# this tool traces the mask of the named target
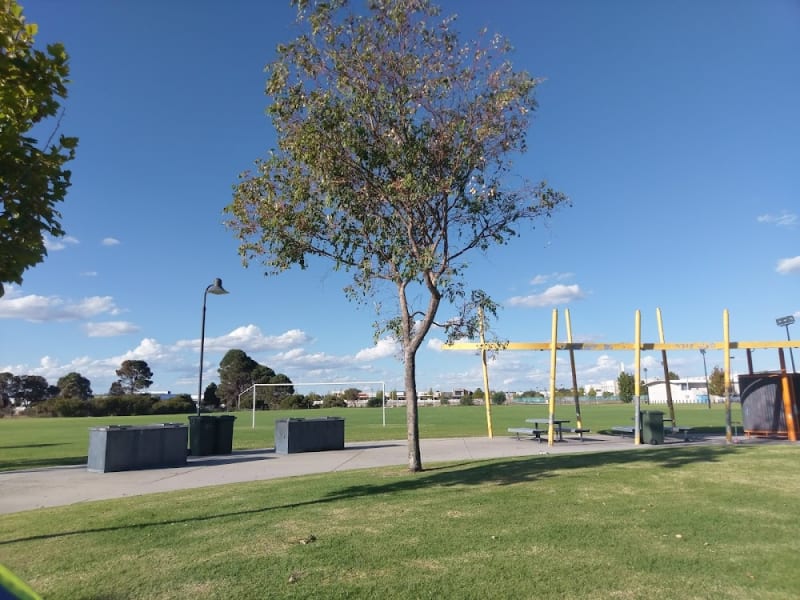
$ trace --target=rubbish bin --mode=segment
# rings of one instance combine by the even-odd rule
[[[274,439],[276,453],[283,454],[344,449],[344,418],[338,417],[324,417],[311,419],[297,418],[279,419],[275,421]]]
[[[191,456],[205,456],[215,454],[216,448],[217,426],[217,419],[209,415],[189,416],[189,452]]]
[[[642,443],[647,444],[655,445],[664,443],[664,424],[663,419],[664,413],[661,411],[651,411],[642,411],[642,425],[641,429]]]
[[[223,415],[216,418],[215,454],[232,454],[233,433],[234,423],[236,416],[232,415]]]
[[[187,429],[185,425],[176,423],[159,424],[136,426],[111,426],[90,428],[89,450],[87,460],[88,471],[103,472],[184,466],[186,461]]]

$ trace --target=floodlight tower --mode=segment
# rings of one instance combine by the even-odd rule
[[[786,327],[787,341],[791,341],[789,330],[789,325],[795,324],[795,317],[791,315],[783,317],[776,319],[776,324],[780,327]],[[795,367],[792,348],[789,348],[793,374],[796,372]]]

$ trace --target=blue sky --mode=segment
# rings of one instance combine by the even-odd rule
[[[517,173],[531,180],[544,179],[570,196],[573,205],[508,245],[471,258],[470,282],[503,304],[496,333],[514,341],[547,341],[553,309],[569,307],[576,341],[611,342],[633,341],[634,312],[641,309],[643,340],[657,341],[656,307],[662,310],[667,342],[721,341],[723,308],[730,311],[732,340],[785,339],[774,318],[800,313],[800,5],[796,0],[608,1],[446,0],[442,12],[460,15],[455,27],[467,38],[484,26],[507,36],[515,47],[514,65],[544,79],[538,90],[539,109],[529,134],[529,152],[515,164]],[[95,393],[106,393],[123,359],[145,359],[154,371],[154,390],[196,393],[203,291],[218,276],[231,294],[208,298],[203,386],[215,379],[220,357],[233,347],[297,381],[384,380],[388,389],[402,389],[402,367],[392,340],[373,341],[374,310],[349,304],[341,291],[348,279],[322,263],[267,279],[258,267],[242,268],[235,238],[221,223],[237,176],[274,145],[274,135],[265,116],[264,69],[277,44],[293,38],[293,11],[287,2],[21,0],[28,20],[39,24],[38,42],[64,41],[71,57],[72,81],[61,131],[80,137],[71,190],[61,208],[67,237],[50,242],[48,258],[0,299],[0,371],[42,375],[54,384],[60,376],[76,370],[90,379]],[[419,389],[481,388],[480,360],[472,352],[444,352],[434,331],[417,359]],[[549,358],[545,353],[505,352],[490,367],[491,388],[509,391],[546,388]],[[615,379],[622,363],[632,369],[632,353],[578,352],[578,378],[581,385]],[[670,368],[682,376],[702,376],[702,357],[695,351],[670,353]],[[776,351],[755,351],[755,369],[777,368]],[[568,356],[559,356],[558,385],[569,382]],[[659,369],[660,352],[643,358],[651,380]],[[722,364],[721,352],[708,352],[708,368]],[[746,370],[744,352],[735,354],[733,370]]]

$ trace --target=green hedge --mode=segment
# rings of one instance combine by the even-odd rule
[[[25,413],[36,416],[56,417],[111,416],[124,416],[158,414],[191,414],[196,410],[196,406],[189,395],[182,395],[163,400],[147,394],[140,395],[98,396],[85,401],[73,398],[56,398],[38,404],[28,409]]]

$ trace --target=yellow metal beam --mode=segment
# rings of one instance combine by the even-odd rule
[[[668,343],[657,343],[641,342],[639,349],[643,351],[658,350],[688,350],[711,349],[721,350],[732,349],[800,348],[800,340],[780,341],[702,342]],[[446,350],[480,350],[484,347],[488,350],[500,351],[504,350],[521,351],[551,351],[553,346],[552,342],[510,342],[503,344],[492,342],[483,345],[479,342],[456,342],[441,346]],[[556,350],[620,351],[637,349],[637,344],[630,342],[611,343],[563,342],[556,342]]]

